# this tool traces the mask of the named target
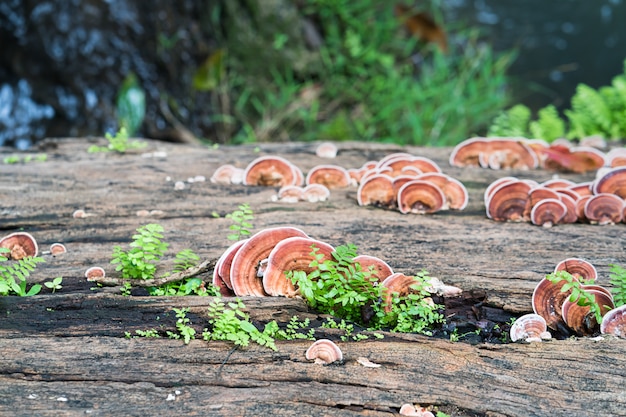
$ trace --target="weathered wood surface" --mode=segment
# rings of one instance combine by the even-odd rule
[[[49,143],[47,163],[0,166],[0,228],[5,234],[22,229],[34,234],[44,251],[52,242],[63,242],[70,252],[57,256],[43,255],[46,261],[32,277],[34,282],[64,276],[61,293],[25,299],[6,297],[0,300],[0,413],[15,415],[110,415],[187,414],[212,415],[384,415],[396,412],[404,402],[436,405],[455,416],[626,415],[625,367],[621,366],[626,348],[625,340],[570,340],[528,345],[472,345],[414,336],[344,344],[345,365],[322,367],[308,363],[302,356],[309,342],[280,342],[278,353],[257,347],[231,352],[231,345],[194,341],[186,346],[177,340],[123,339],[124,332],[158,326],[157,316],[171,318],[171,307],[190,306],[192,318],[200,322],[208,301],[197,298],[124,298],[106,289],[93,290],[82,274],[91,265],[101,265],[112,276],[115,268],[108,264],[114,244],[126,245],[136,228],[151,221],[163,225],[171,253],[190,247],[204,259],[216,259],[230,243],[226,238],[230,221],[223,216],[247,201],[255,211],[254,230],[289,224],[333,245],[356,242],[361,252],[384,258],[397,272],[414,273],[424,268],[447,283],[484,296],[486,304],[517,314],[531,311],[530,296],[537,281],[565,257],[578,256],[590,260],[600,271],[600,284],[608,285],[608,264],[626,264],[623,235],[625,226],[560,225],[549,230],[527,224],[499,224],[485,219],[482,195],[486,186],[499,176],[512,175],[544,181],[553,176],[547,171],[509,172],[451,168],[447,162],[449,150],[343,143],[335,163],[350,168],[398,150],[433,158],[446,173],[462,181],[470,191],[470,205],[462,213],[444,212],[429,216],[404,215],[379,209],[357,207],[355,189],[334,191],[329,202],[290,204],[270,202],[275,188],[214,185],[208,182],[188,183],[184,190],[174,191],[174,182],[198,175],[209,177],[219,165],[230,162],[242,167],[259,155],[277,152],[305,170],[328,161],[313,156],[314,144],[261,144],[259,153],[252,147],[222,147],[215,149],[154,143],[148,151],[165,150],[167,157],[147,158],[140,155],[87,154],[84,139]],[[262,320],[317,316],[296,299],[245,300],[253,317]],[[363,368],[354,361],[361,355],[384,365],[378,369]],[[162,210],[163,214],[148,218],[135,215],[141,209]],[[94,216],[76,220],[71,216],[75,209],[84,209]],[[562,176],[577,181],[591,180],[594,174]]]

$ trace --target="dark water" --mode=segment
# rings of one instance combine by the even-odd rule
[[[515,77],[515,94],[517,99],[535,109],[551,103],[562,109],[567,107],[578,83],[585,83],[595,88],[610,84],[612,77],[624,71],[623,65],[626,58],[626,1],[622,0],[442,0],[441,5],[447,20],[454,21],[459,19],[467,21],[472,25],[484,29],[496,50],[519,49],[519,54],[509,73]]]

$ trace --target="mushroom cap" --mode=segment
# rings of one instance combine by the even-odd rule
[[[561,314],[563,302],[568,298],[569,292],[562,292],[561,288],[567,282],[564,280],[554,283],[545,278],[543,278],[534,289],[532,297],[532,307],[534,312],[544,318],[548,327],[554,330],[560,331],[565,324]]]
[[[452,166],[462,167],[467,166],[481,166],[480,158],[483,158],[482,166],[486,165],[494,169],[506,168],[521,169],[533,169],[537,167],[539,161],[535,152],[529,147],[524,138],[471,138],[460,143],[452,150],[449,161]]]
[[[624,200],[620,197],[614,194],[604,193],[600,193],[590,197],[585,204],[584,209],[584,217],[591,223],[603,225],[619,223],[623,220],[624,210]]]
[[[386,262],[379,258],[374,256],[366,255],[359,255],[352,259],[355,264],[358,263],[361,267],[361,271],[372,271],[371,277],[375,277],[379,283],[388,277],[393,274],[393,270]]]
[[[379,168],[390,167],[392,171],[391,176],[402,175],[405,168],[410,167],[414,168],[423,173],[430,172],[441,172],[440,167],[435,162],[428,158],[420,156],[398,156],[394,158],[387,159],[384,163],[378,165]]]
[[[247,242],[249,239],[244,239],[236,242],[230,245],[222,254],[218,260],[215,267],[214,272],[217,273],[221,281],[225,284],[227,288],[232,290],[232,285],[230,279],[230,273],[234,257],[243,244]]]
[[[393,204],[395,205],[397,200],[397,196],[400,189],[403,185],[410,181],[417,179],[416,176],[408,175],[398,175],[400,176],[393,177],[392,186],[394,191],[394,195],[395,195]]]
[[[431,182],[438,186],[443,192],[446,198],[447,207],[454,210],[463,210],[467,205],[469,201],[468,191],[464,185],[458,180],[445,174],[438,172],[428,172],[420,175],[415,179],[417,179]]]
[[[510,176],[506,176],[498,179],[489,184],[485,190],[484,195],[484,202],[486,207],[488,202],[496,188],[503,184],[515,181],[520,181],[517,177]]]
[[[67,251],[67,249],[64,244],[59,243],[54,243],[50,245],[50,253],[53,255],[57,255],[68,252]]]
[[[250,186],[272,186],[281,187],[287,185],[301,185],[298,181],[298,168],[293,164],[284,158],[277,156],[262,156],[250,162],[244,171],[243,184]]]
[[[626,167],[618,167],[610,170],[595,181],[592,186],[592,194],[608,193],[617,195],[623,199],[626,199]]]
[[[519,180],[506,182],[495,188],[487,202],[486,207],[486,216],[496,221],[527,221],[529,212],[528,208],[529,204],[529,199],[528,194],[532,186],[524,181]]]
[[[404,416],[421,417],[435,417],[430,411],[428,411],[422,407],[416,407],[412,404],[407,403],[402,405],[399,411],[399,414]]]
[[[590,306],[580,306],[577,302],[566,299],[562,306],[562,316],[567,326],[580,336],[590,336],[596,333],[600,330],[600,323],[597,322],[595,316],[590,310]],[[614,307],[614,304],[611,296],[606,294],[606,292],[586,289],[586,291],[595,296],[595,300],[600,307],[600,313],[603,315]]]
[[[604,315],[600,326],[600,330],[602,334],[609,334],[618,337],[626,338],[626,304],[611,310]]]
[[[334,362],[343,360],[343,355],[341,350],[335,343],[328,339],[319,339],[312,344],[306,351],[305,356],[307,360],[315,360],[315,363],[325,364],[329,364]]]
[[[86,270],[84,274],[88,281],[92,281],[97,278],[104,278],[106,274],[105,271],[102,267],[96,266],[92,266]]]
[[[585,216],[584,212],[585,206],[587,202],[592,196],[593,195],[584,195],[586,196],[582,196],[577,200],[576,201],[576,212],[578,219],[579,222],[588,222],[587,218]]]
[[[594,148],[588,147],[570,147],[552,142],[551,146],[542,151],[545,158],[544,163],[544,167],[548,169],[580,173],[598,169],[605,165],[605,158],[604,153]]]
[[[329,189],[335,189],[348,187],[352,182],[348,171],[343,167],[335,165],[319,165],[312,168],[308,173],[305,181],[307,185],[314,184],[321,184],[325,186]]]
[[[553,198],[547,198],[540,201],[532,208],[530,216],[533,224],[545,227],[550,227],[560,222],[567,212],[567,207],[561,200]]]
[[[293,203],[304,200],[304,189],[297,185],[287,185],[280,188],[276,196],[277,200],[282,202]]]
[[[529,202],[530,207],[533,207],[542,200],[547,199],[559,199],[559,195],[555,190],[539,185],[537,186],[532,188],[531,189],[528,194]]]
[[[613,168],[619,167],[626,166],[626,148],[622,147],[620,148],[614,148],[609,151],[606,156],[607,165]]]
[[[326,259],[332,259],[332,253],[334,249],[331,245],[311,238],[295,236],[283,239],[275,245],[269,254],[267,266],[263,275],[263,287],[266,293],[272,296],[283,296],[292,297],[296,295],[296,289],[292,282],[286,277],[285,272],[290,271],[303,271],[308,274],[317,268],[309,266],[313,261],[318,259],[312,255],[313,247],[317,248],[316,254],[323,256],[322,261]]]
[[[397,199],[397,203],[399,211],[404,214],[411,213],[422,214],[433,213],[445,208],[446,202],[446,198],[442,190],[435,184],[427,181],[417,180],[413,180],[406,183],[398,190]]]
[[[588,195],[592,195],[593,194],[592,189],[593,182],[589,181],[587,182],[583,182],[572,185],[568,187],[567,188],[575,192],[581,197]]]
[[[403,274],[398,272],[392,274],[382,281],[381,286],[384,287],[382,298],[382,302],[385,312],[390,312],[392,308],[394,294],[400,297],[407,295],[412,291],[411,286],[418,283],[416,277]]]
[[[5,248],[10,250],[7,257],[14,260],[20,260],[27,257],[35,257],[38,253],[38,246],[34,237],[30,234],[26,232],[14,232],[0,239],[0,247]]]
[[[372,205],[386,207],[392,207],[395,203],[395,195],[393,187],[393,178],[384,174],[376,174],[369,176],[360,183],[357,192],[357,199],[359,206]]]
[[[277,227],[262,230],[249,238],[238,250],[233,259],[230,271],[230,279],[233,290],[237,296],[245,296],[249,295],[260,296],[266,296],[265,292],[263,288],[262,278],[257,276],[257,269],[261,261],[267,258],[272,250],[281,240],[295,236],[308,237],[303,231],[294,227]]]
[[[391,161],[398,158],[410,158],[415,156],[411,154],[406,152],[395,152],[390,154],[389,154],[380,159],[376,164],[375,167],[378,168],[385,166]]]
[[[566,271],[580,281],[587,283],[594,282],[598,276],[595,266],[588,261],[580,258],[572,257],[561,261],[555,266],[554,272],[562,271]]]
[[[338,150],[337,146],[332,142],[321,142],[316,148],[315,152],[318,157],[323,158],[327,158],[331,159],[336,157]]]
[[[214,270],[212,278],[212,284],[218,288],[221,295],[226,297],[235,295],[233,291],[226,284],[222,277],[219,275],[218,271],[219,261]]]
[[[310,184],[303,188],[303,200],[307,201],[312,202],[326,201],[330,196],[330,191],[325,185],[321,184]]]
[[[560,201],[566,206],[567,210],[566,214],[564,216],[560,221],[560,223],[567,224],[576,223],[578,220],[578,216],[576,208],[576,200],[569,195],[561,192],[558,190]]]
[[[522,316],[516,319],[510,329],[510,335],[511,341],[515,342],[519,340],[525,340],[529,338],[541,338],[541,334],[547,331],[547,324],[545,319],[541,315],[534,313],[530,313]]]
[[[566,188],[575,185],[573,181],[561,178],[554,178],[541,183],[540,185],[547,188],[557,189],[560,188]]]
[[[231,164],[226,164],[217,168],[211,177],[209,182],[220,184],[241,184],[243,181],[244,169],[238,168]]]

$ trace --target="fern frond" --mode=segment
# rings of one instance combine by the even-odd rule
[[[524,137],[528,136],[528,125],[531,115],[530,109],[524,105],[518,104],[496,116],[489,128],[487,136],[510,137]]]
[[[538,120],[530,122],[529,129],[532,137],[546,140],[547,142],[551,142],[558,138],[565,136],[565,122],[560,117],[556,107],[552,105],[549,105],[539,110],[538,115]]]
[[[570,134],[575,130],[578,138],[596,134],[600,134],[606,136],[611,129],[612,121],[611,110],[600,93],[596,90],[589,86],[584,84],[579,84],[576,89],[576,92],[571,101],[572,110],[566,113],[574,129],[570,129]]]

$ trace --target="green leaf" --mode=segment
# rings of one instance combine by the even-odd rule
[[[145,94],[135,74],[131,72],[126,77],[118,93],[117,102],[117,114],[120,127],[126,128],[129,136],[133,136],[137,131],[143,122],[145,115],[146,107],[145,98]]]

